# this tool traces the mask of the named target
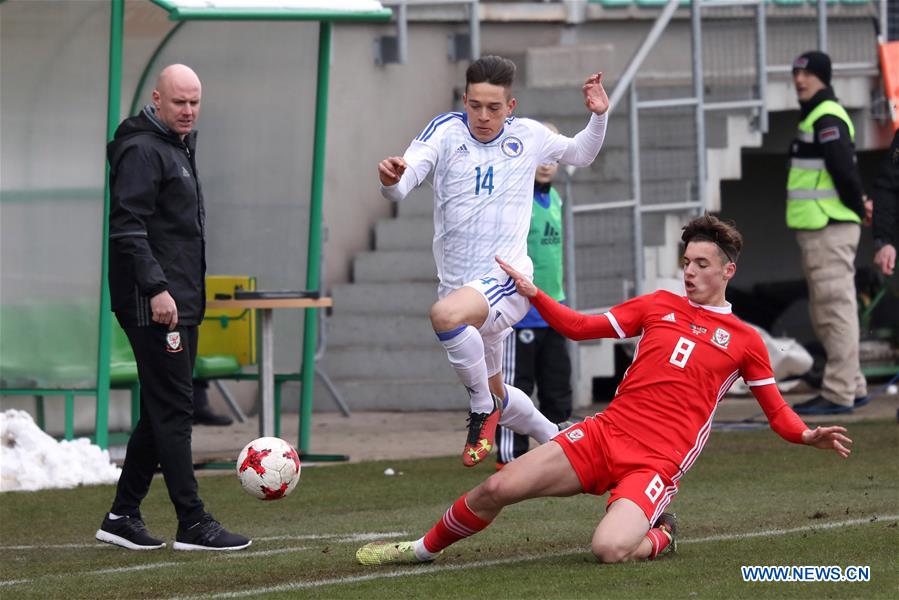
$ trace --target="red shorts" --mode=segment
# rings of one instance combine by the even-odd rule
[[[669,459],[644,445],[612,424],[596,417],[588,417],[584,422],[573,425],[553,438],[561,447],[580,480],[584,492],[597,495],[611,491],[607,507],[620,498],[626,498],[637,504],[641,508],[652,525],[678,491],[678,484],[671,479],[679,472],[677,466]]]

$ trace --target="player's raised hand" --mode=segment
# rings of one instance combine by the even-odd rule
[[[537,295],[538,289],[533,282],[504,261],[498,255],[494,258],[499,265],[515,282],[518,293],[526,297],[530,298]]]
[[[379,162],[378,167],[379,179],[383,186],[391,186],[397,184],[400,180],[406,168],[406,164],[402,157],[389,157]]]
[[[587,79],[583,87],[583,91],[586,107],[592,112],[598,115],[604,114],[609,108],[609,99],[601,83],[603,74],[601,72],[590,75]]]
[[[847,428],[840,426],[831,426],[829,427],[816,427],[814,430],[810,429],[805,430],[802,435],[802,439],[803,443],[820,449],[832,449],[844,458],[848,458],[851,451],[852,440],[845,435]]]

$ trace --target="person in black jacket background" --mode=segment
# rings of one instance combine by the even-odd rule
[[[884,160],[880,171],[874,182],[874,200],[872,232],[877,251],[874,257],[874,262],[885,276],[891,276],[895,271],[897,251],[899,244],[899,130],[894,135],[890,149]]]
[[[200,112],[201,82],[189,67],[177,64],[166,67],[160,74],[150,103],[141,113],[122,122],[107,150],[110,167],[110,225],[109,278],[112,308],[127,335],[135,355],[141,388],[140,418],[130,438],[114,501],[96,534],[97,539],[133,550],[149,550],[163,547],[166,543],[149,535],[138,508],[149,489],[157,463],[161,468],[179,523],[174,546],[175,550],[229,550],[249,547],[251,539],[227,532],[204,508],[193,471],[191,445],[192,421],[192,373],[197,350],[198,328],[205,311],[205,210],[195,162],[196,133],[193,129]]]

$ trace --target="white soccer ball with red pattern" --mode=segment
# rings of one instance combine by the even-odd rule
[[[262,500],[276,500],[284,497],[292,491],[299,481],[301,468],[299,457],[292,445],[282,439],[273,437],[261,437],[247,444],[241,452],[236,463],[238,477],[243,488],[246,492]]]

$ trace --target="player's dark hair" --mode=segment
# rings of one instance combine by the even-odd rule
[[[706,241],[716,244],[724,258],[731,262],[736,263],[742,248],[743,242],[742,236],[732,221],[723,221],[707,213],[693,220],[683,227],[682,240],[685,246],[691,242]]]
[[[466,70],[466,92],[470,84],[481,83],[488,83],[510,89],[513,83],[516,70],[516,65],[510,60],[499,56],[489,55],[480,58],[472,63]]]

